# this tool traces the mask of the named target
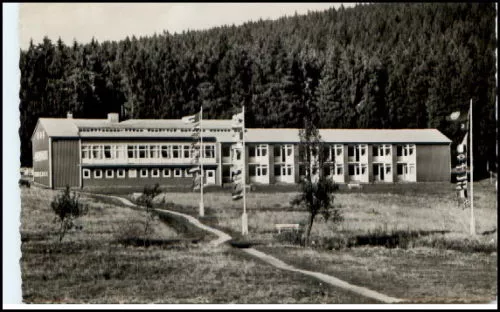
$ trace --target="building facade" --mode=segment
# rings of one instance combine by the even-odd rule
[[[194,165],[193,130],[181,120],[155,120],[133,119],[120,122],[116,113],[110,113],[107,119],[75,119],[70,115],[66,118],[40,118],[32,136],[33,158],[33,182],[52,188],[73,187],[159,184],[164,185],[191,185],[193,178],[189,171]],[[436,129],[320,129],[320,135],[326,145],[324,173],[337,183],[381,183],[449,181],[451,172],[450,140]],[[305,172],[299,147],[299,129],[277,129],[247,128],[245,134],[246,182],[259,184],[296,183]],[[202,158],[205,175],[205,184],[220,185],[231,182],[231,168],[235,160],[236,139],[231,120],[203,120],[203,145]]]

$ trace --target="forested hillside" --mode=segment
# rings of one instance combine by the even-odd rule
[[[203,102],[205,118],[228,118],[245,104],[248,127],[301,127],[303,114],[313,114],[321,127],[342,128],[437,128],[453,140],[452,153],[463,136],[459,126],[446,121],[445,117],[455,110],[467,111],[471,97],[474,105],[474,119],[475,161],[478,169],[485,169],[486,160],[495,161],[495,46],[495,4],[446,3],[418,4],[405,3],[401,4],[373,4],[286,17],[278,20],[249,22],[241,26],[225,26],[203,31],[190,31],[179,34],[163,34],[138,38],[132,37],[116,42],[65,43],[61,41],[53,42],[46,38],[42,43],[21,51],[20,67],[21,73],[20,110],[21,164],[31,166],[31,147],[30,138],[38,117],[65,117],[68,110],[77,118],[105,118],[108,112],[121,112],[121,118],[175,118],[194,113]]]

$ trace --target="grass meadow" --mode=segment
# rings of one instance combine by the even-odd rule
[[[49,203],[58,191],[30,187],[21,189],[21,221],[22,253],[21,264],[23,301],[27,303],[271,303],[377,303],[370,299],[323,284],[312,278],[296,273],[282,271],[247,256],[240,251],[227,245],[211,250],[184,238],[193,236],[188,227],[170,226],[157,219],[153,222],[155,239],[171,243],[158,246],[143,247],[118,243],[121,238],[139,233],[145,216],[141,211],[113,205],[113,203],[82,195],[82,202],[89,204],[89,213],[78,221],[83,229],[70,231],[59,244],[56,232],[57,228]]]
[[[232,202],[228,193],[205,193],[205,216],[201,219],[206,223],[227,231],[239,240],[251,242],[254,247],[301,268],[331,274],[354,284],[366,286],[391,296],[400,297],[414,303],[475,303],[495,300],[497,291],[497,216],[496,193],[494,186],[486,182],[475,183],[475,216],[477,236],[469,236],[470,209],[459,206],[453,190],[454,185],[447,183],[430,183],[396,186],[377,186],[362,190],[340,190],[336,195],[335,203],[342,211],[345,219],[342,224],[334,225],[318,216],[312,231],[312,247],[305,249],[297,244],[293,233],[276,234],[275,223],[305,223],[308,216],[306,211],[291,207],[289,203],[296,193],[247,193],[249,236],[244,238],[240,237],[241,225],[242,201]],[[199,195],[182,192],[168,192],[157,198],[168,208],[197,215]]]
[[[276,234],[275,223],[304,223],[308,216],[307,212],[289,204],[297,189],[272,186],[247,193],[249,235],[241,238],[242,201],[232,201],[228,190],[208,189],[204,196],[205,216],[199,219],[204,223],[225,231],[237,241],[248,242],[254,247],[300,268],[331,274],[353,284],[370,288],[388,295],[405,299],[410,303],[479,303],[495,300],[497,291],[497,224],[496,189],[485,181],[475,184],[475,211],[477,236],[468,235],[470,210],[458,206],[451,183],[425,183],[398,185],[369,185],[361,190],[339,189],[334,203],[341,209],[345,220],[337,226],[317,216],[312,233],[312,245],[306,249],[293,240],[297,234],[290,232]],[[147,247],[124,243],[124,238],[140,236],[145,216],[144,211],[123,207],[114,201],[91,195],[82,195],[82,200],[89,205],[89,213],[78,221],[82,230],[72,230],[58,244],[54,216],[49,203],[57,191],[33,188],[21,188],[22,196],[21,224],[23,297],[25,302],[36,303],[62,302],[79,303],[376,303],[370,299],[323,284],[316,280],[297,273],[282,271],[252,258],[229,244],[210,250],[202,246],[211,237],[173,218],[155,218],[153,239],[161,243]],[[156,206],[198,216],[199,193],[167,189],[155,199]],[[119,188],[115,193],[129,199],[136,190]],[[114,193],[111,188],[104,193]]]

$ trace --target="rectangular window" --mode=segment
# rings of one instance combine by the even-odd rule
[[[396,148],[397,150],[397,157],[402,157],[403,155],[403,146],[399,145],[398,144]]]
[[[140,169],[140,177],[143,178],[148,177],[148,169]]]
[[[92,158],[95,159],[102,159],[101,148],[101,146],[95,145],[92,148]]]
[[[114,176],[114,171],[111,169],[106,169],[105,173],[105,177],[108,178],[113,178]]]
[[[136,158],[136,149],[134,145],[129,145],[127,146],[127,150],[128,158],[130,158],[131,159]]]
[[[222,157],[230,157],[230,147],[226,145],[223,145],[222,148]]]
[[[374,145],[373,148],[373,156],[375,157],[379,156],[379,147],[378,145]]]
[[[182,177],[182,170],[178,168],[174,169],[174,177]]]
[[[210,159],[216,158],[215,157],[215,146],[213,145],[207,145],[205,146],[204,147],[205,152],[204,157]]]
[[[348,157],[353,157],[355,156],[354,147],[355,146],[349,145],[348,148]]]
[[[171,172],[170,169],[164,168],[162,171],[163,177],[169,177],[171,176]]]
[[[360,145],[359,147],[361,156],[364,156],[366,154],[367,146],[365,145]]]
[[[324,167],[323,171],[325,176],[330,176],[331,174],[331,170],[330,166],[324,166]]]
[[[389,145],[384,145],[385,151],[385,155],[387,156],[391,155],[391,146]]]
[[[385,169],[385,173],[388,174],[392,173],[391,172],[391,165],[386,165]]]
[[[157,168],[151,170],[151,177],[156,178],[158,178],[160,175],[159,169],[155,169]]]
[[[170,146],[164,145],[162,146],[161,147],[161,154],[162,158],[170,158]]]
[[[268,172],[267,174],[267,165],[261,165],[257,166],[256,170],[257,176],[267,176]]]
[[[128,173],[129,178],[136,178],[137,176],[137,170],[135,169],[130,169],[129,168]]]
[[[122,159],[123,157],[123,145],[115,145],[114,148],[114,158],[117,159]]]
[[[255,157],[256,155],[256,150],[254,146],[249,146],[249,157]]]
[[[274,157],[280,157],[282,154],[282,147],[284,150],[285,146],[278,145],[274,145]]]
[[[259,157],[263,157],[267,155],[267,145],[259,145],[256,150],[256,156]]]
[[[83,178],[86,179],[90,179],[91,177],[91,171],[88,169],[83,169],[82,172]]]
[[[348,168],[348,172],[350,176],[356,175],[355,174],[355,165],[351,164],[349,164]]]
[[[82,148],[82,159],[90,159],[90,147],[86,145],[83,145]]]
[[[408,155],[413,155],[415,147],[414,145],[408,145]]]
[[[292,145],[287,145],[286,148],[287,152],[287,156],[291,156],[292,155],[293,147]]]
[[[336,165],[336,175],[343,175],[343,166],[341,165]]]
[[[123,169],[117,169],[117,178],[125,178],[125,170]]]
[[[332,161],[331,152],[331,147],[327,145],[325,147],[324,145],[323,152],[323,157],[324,161]]]
[[[95,169],[94,172],[94,178],[99,179],[103,178],[102,177],[102,170],[99,169]]]
[[[299,165],[299,176],[303,177],[304,176],[306,175],[306,169],[305,165]]]
[[[147,152],[147,146],[143,145],[139,145],[138,150],[139,154],[139,158],[143,159],[146,158]]]
[[[153,146],[150,146],[149,153],[150,154],[149,157],[155,159],[160,157],[158,157],[159,153],[159,146],[155,145],[151,145]]]
[[[403,175],[403,164],[397,164],[397,175]]]
[[[190,146],[186,145],[184,145],[183,148],[183,158],[188,159],[190,158]]]
[[[111,146],[109,145],[104,145],[104,158],[109,159],[111,158]]]
[[[373,164],[373,174],[376,176],[380,175],[379,174],[380,164]]]
[[[172,157],[175,158],[180,158],[180,146],[176,145],[173,145],[172,148]]]
[[[187,177],[192,177],[193,175],[193,174],[189,172],[190,168],[187,168],[183,171],[185,171],[184,176]]]
[[[274,175],[277,176],[281,176],[281,165],[275,165],[274,168]]]
[[[256,176],[256,166],[254,165],[249,165],[249,176]]]

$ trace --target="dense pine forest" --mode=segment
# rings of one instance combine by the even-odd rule
[[[205,118],[228,118],[245,104],[248,127],[301,127],[304,114],[311,114],[321,128],[438,128],[453,141],[452,154],[464,135],[459,126],[446,120],[446,116],[457,110],[467,111],[472,97],[474,108],[475,170],[485,173],[486,161],[496,162],[495,81],[495,5],[491,3],[466,3],[360,4],[353,8],[343,8],[286,17],[276,20],[261,20],[237,26],[225,26],[203,31],[187,31],[180,34],[164,33],[146,37],[128,37],[120,41],[77,43],[51,42],[47,37],[37,46],[32,42],[27,50],[21,50],[20,130],[22,166],[31,166],[31,135],[39,117],[65,117],[70,110],[76,118],[105,118],[108,112],[120,112],[122,118],[178,118],[195,112],[203,103]]]

